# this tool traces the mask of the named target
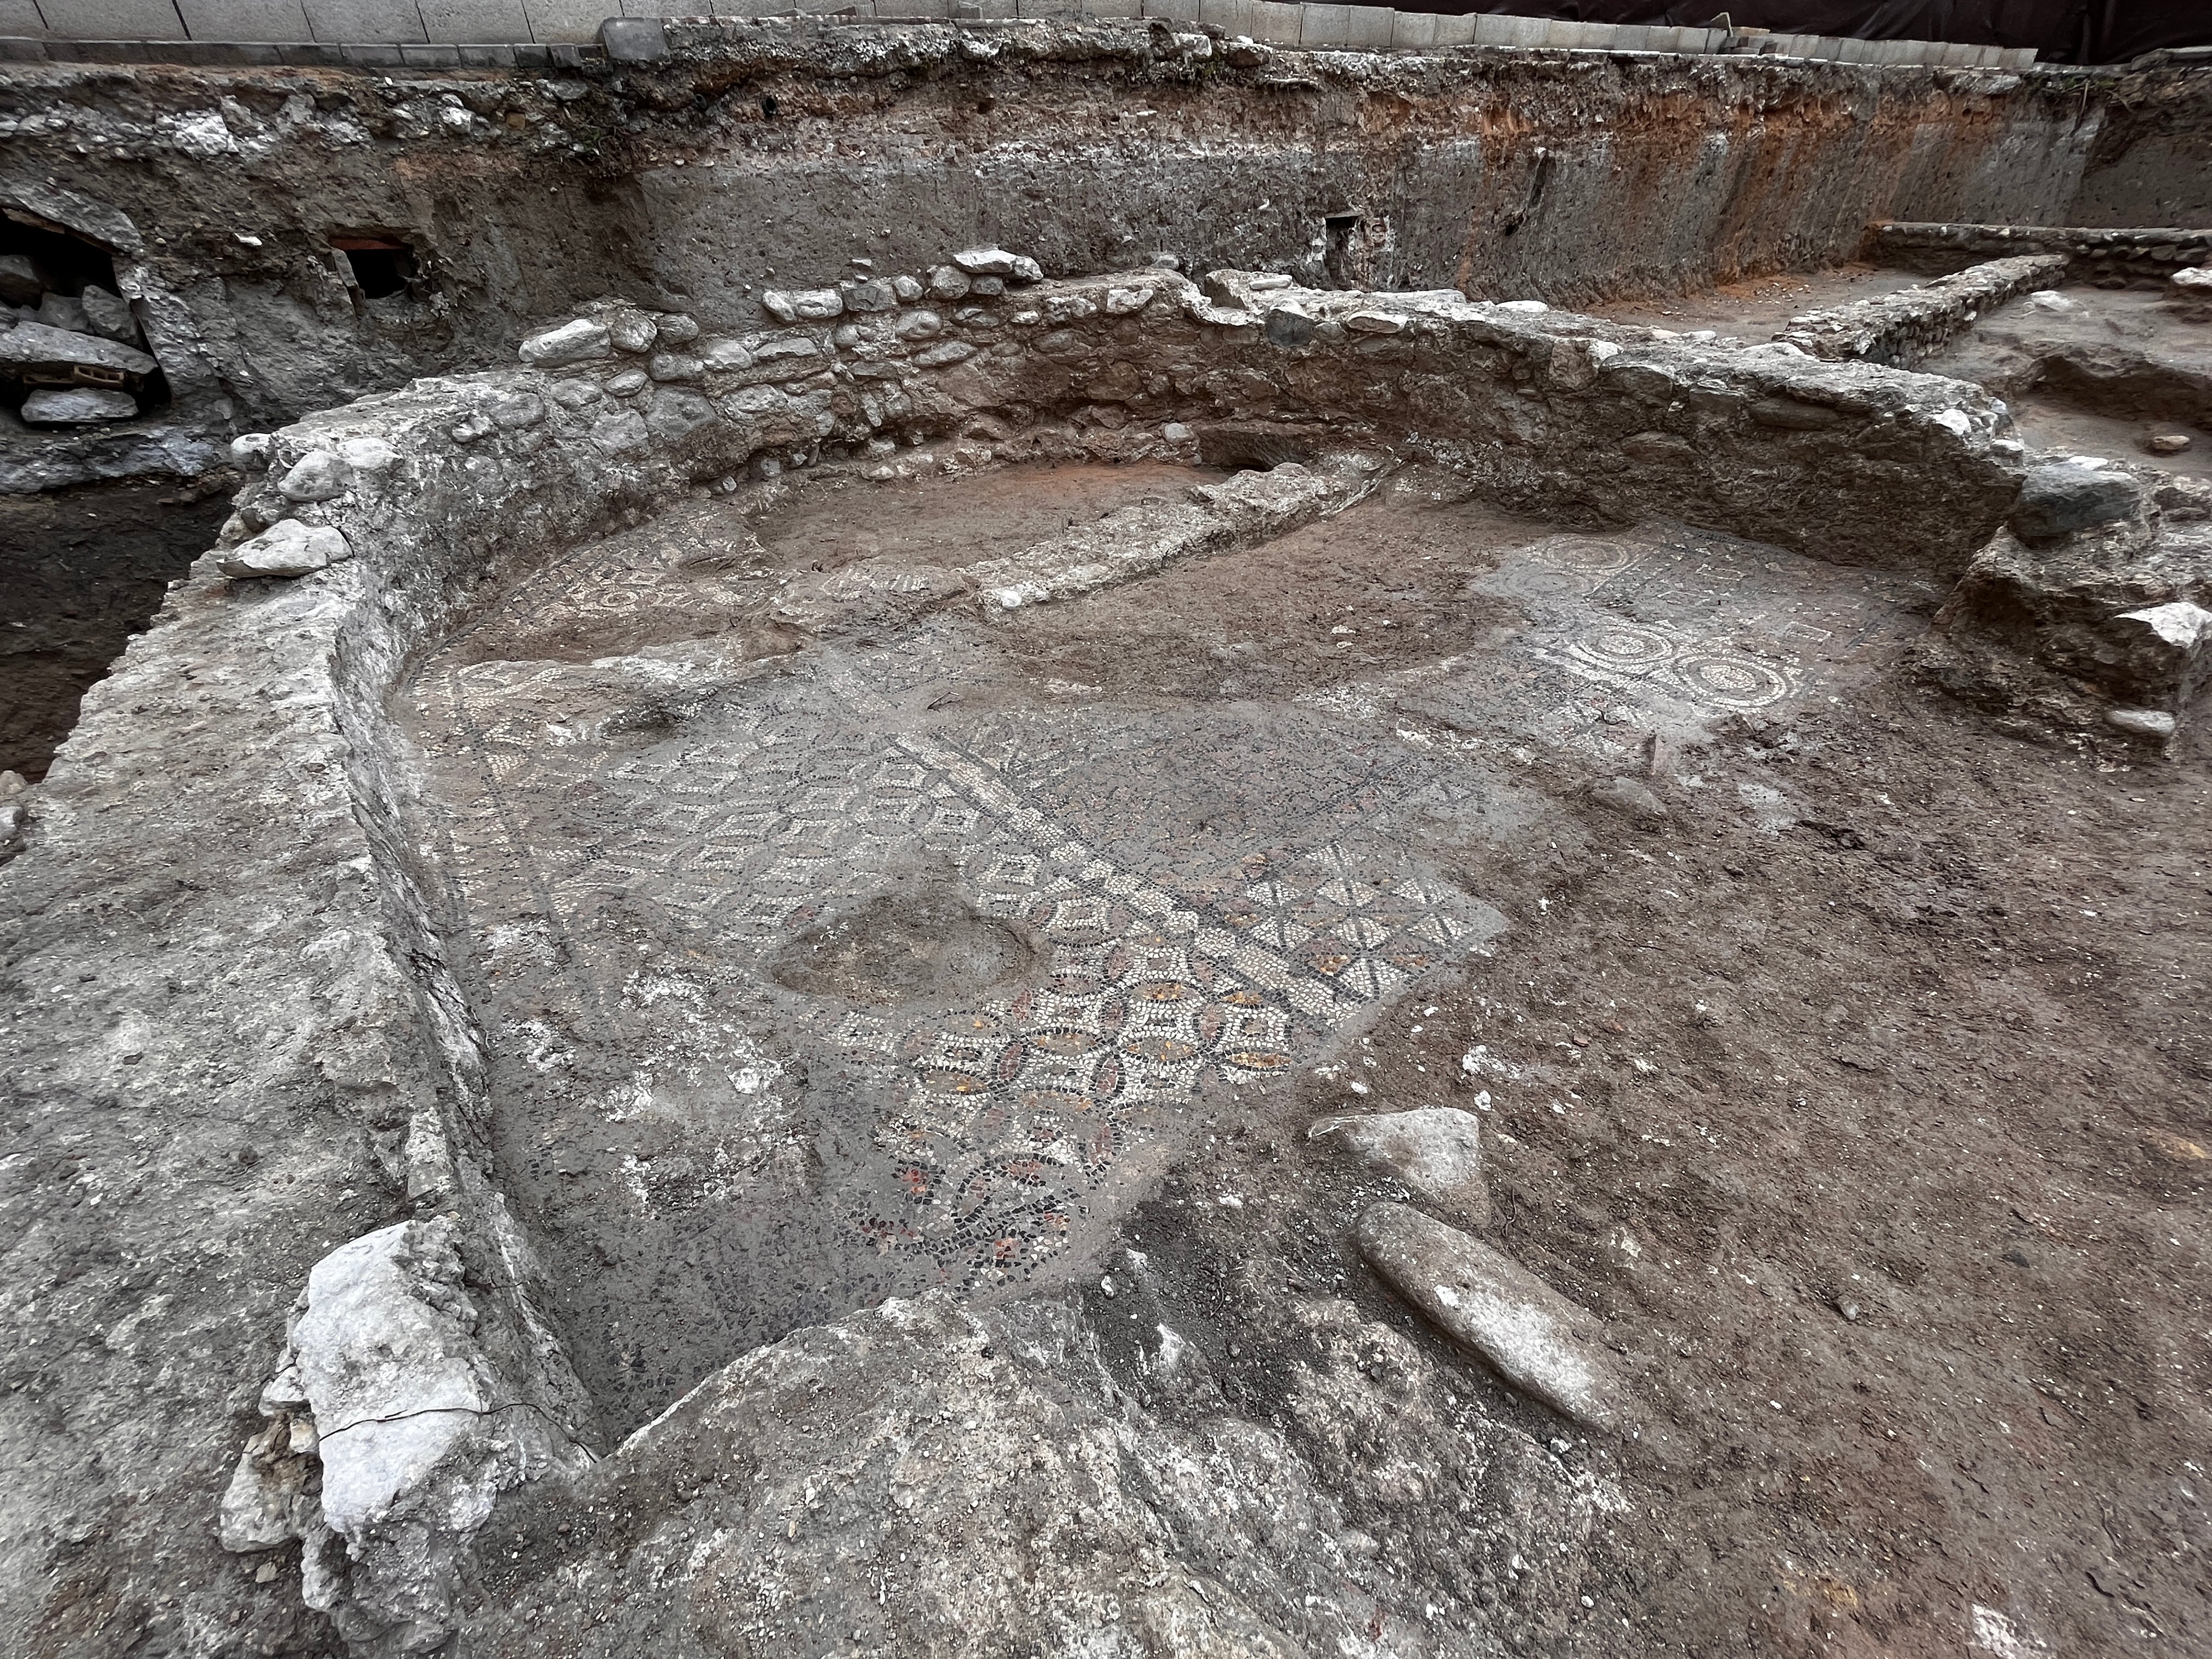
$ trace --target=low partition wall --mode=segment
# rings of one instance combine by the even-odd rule
[[[1824,359],[1863,361],[1911,368],[1938,355],[1966,332],[1983,314],[2023,294],[2064,281],[2070,263],[2064,255],[2041,254],[1992,261],[1916,287],[1793,319],[1776,337]]]
[[[386,707],[405,670],[488,595],[610,526],[793,465],[876,473],[985,467],[1033,453],[1194,456],[1200,429],[1265,428],[1449,463],[1498,501],[1595,520],[1665,515],[1842,560],[1955,574],[2010,508],[2021,476],[1998,404],[1972,386],[1768,346],[1728,350],[1523,306],[1298,289],[1255,273],[1219,273],[1206,292],[1166,270],[1044,283],[999,249],[972,249],[939,270],[771,297],[792,325],[716,339],[688,318],[611,303],[528,343],[531,367],[415,384],[239,444],[252,477],[224,535],[100,686],[30,807],[0,887],[19,1014],[2,1050],[20,1100],[10,1163],[53,1174],[16,1195],[15,1230],[71,1264],[15,1328],[33,1385],[0,1395],[23,1516],[98,1513],[60,1565],[45,1532],[0,1534],[0,1646],[37,1652],[79,1616],[88,1575],[159,1597],[129,1613],[155,1637],[232,1625],[237,1594],[216,1540],[248,1556],[301,1540],[305,1595],[362,1651],[422,1650],[447,1632],[468,1537],[501,1491],[606,1450],[535,1295],[529,1245],[507,1217],[489,1154],[481,1041],[454,979],[404,829],[410,782]],[[306,1607],[270,1595],[240,1638],[279,1649],[324,1639]],[[86,1411],[133,1425],[93,1452],[71,1425]]]
[[[2173,271],[2212,262],[2212,228],[2171,227],[2114,228],[2003,224],[1918,223],[1890,222],[1876,223],[1869,232],[1865,249],[1868,258],[1908,269],[1952,270],[1965,258],[1988,260],[2038,253],[2064,255],[2074,279],[2113,287],[2163,283]]]

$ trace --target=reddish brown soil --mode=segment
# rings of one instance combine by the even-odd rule
[[[1770,339],[1799,313],[1861,301],[1929,281],[1925,275],[1864,264],[1852,264],[1825,271],[1784,274],[1750,279],[1686,295],[1604,303],[1592,309],[1613,320],[1686,332],[1706,329],[1753,343]]]
[[[2212,1652],[2205,1448],[2212,1443],[2205,1206],[2212,1166],[2212,799],[2204,738],[2169,761],[2002,739],[1967,712],[1891,687],[1759,733],[1744,726],[1683,764],[1705,787],[1661,784],[1674,819],[1644,830],[1590,808],[1579,847],[1561,834],[1470,871],[1518,926],[1460,989],[1419,994],[1335,1057],[1374,1091],[1357,1101],[1320,1078],[1182,1182],[1263,1180],[1284,1201],[1207,1216],[1189,1259],[1273,1257],[1310,1283],[1339,1273],[1379,1311],[1390,1304],[1342,1245],[1300,1224],[1363,1200],[1304,1152],[1304,1123],[1329,1111],[1469,1103],[1487,1091],[1493,1240],[1611,1321],[1650,1407],[1644,1443],[1577,1451],[1620,1476],[1631,1507],[1603,1537],[1584,1626],[1523,1650],[1706,1655],[1954,1655],[1975,1651],[1975,1607],[2005,1615],[2021,1653]],[[1776,835],[1753,827],[1735,793],[1740,781],[1782,790],[1800,821]],[[1528,1076],[1465,1079],[1459,1057],[1474,1042]],[[1581,781],[1540,760],[1529,780],[1569,794]]]

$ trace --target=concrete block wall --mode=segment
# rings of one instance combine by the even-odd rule
[[[820,11],[847,13],[855,21],[948,17],[956,21],[1142,17],[1210,27],[1264,44],[1323,50],[1430,50],[1468,46],[1616,52],[1717,53],[1731,52],[1893,66],[2026,69],[2034,62],[2035,52],[1912,40],[1871,41],[1661,25],[1610,25],[1489,14],[1447,16],[1357,4],[1286,3],[1283,0],[715,0],[714,16],[761,18]],[[623,0],[628,16],[672,15],[655,0]]]
[[[1922,41],[1869,41],[1660,25],[1609,25],[1488,14],[1449,16],[1370,5],[1277,0],[0,0],[0,58],[41,56],[28,42],[417,43],[586,43],[597,40],[603,20],[708,16],[734,19],[816,15],[860,23],[906,21],[1005,22],[1043,19],[1159,20],[1206,27],[1281,47],[1376,52],[1475,46],[1615,52],[1714,53],[1729,52],[1898,66],[2026,70],[2035,53]]]

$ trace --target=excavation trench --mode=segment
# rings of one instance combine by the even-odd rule
[[[254,472],[218,543],[94,699],[92,732],[118,708],[251,723],[227,786],[165,792],[165,823],[260,858],[337,870],[295,955],[216,994],[282,1006],[410,1218],[340,1215],[352,1239],[315,1267],[225,1502],[225,1543],[246,1553],[299,1540],[313,1606],[359,1645],[444,1640],[489,1586],[466,1544],[499,1492],[526,1511],[579,1480],[623,1480],[665,1411],[849,1317],[1034,1320],[1112,1267],[1225,1127],[1281,1123],[1398,1017],[1511,956],[1529,914],[1528,866],[1632,836],[1698,780],[1680,758],[1737,723],[1793,719],[1885,679],[2018,494],[2019,455],[1991,399],[1960,383],[1436,294],[1356,294],[1229,270],[1198,285],[1155,268],[1056,283],[1024,276],[950,324],[917,293],[859,321],[816,320],[647,357],[661,332],[689,345],[696,322],[608,305],[529,343],[525,369],[416,384],[240,446]],[[1574,1559],[1591,1514],[1510,1429],[1500,1490],[1466,1513],[1483,1537]],[[441,1417],[434,1474],[362,1507],[429,1398],[465,1386],[484,1414]],[[1150,1389],[1212,1314],[1164,1311],[1113,1387]],[[368,1310],[435,1358],[362,1370],[352,1356]],[[294,801],[283,835],[241,833],[224,802]],[[1312,1190],[1317,1215],[1388,1194],[1370,1180]],[[138,767],[137,750],[82,730],[65,754]],[[1299,1314],[1316,1332],[1366,1317],[1340,1300]],[[1778,794],[1731,792],[1732,808],[1775,817]],[[101,813],[71,833],[109,838],[128,821]]]
[[[0,633],[0,768],[37,781],[74,725],[83,693],[106,673],[131,636],[145,629],[172,583],[182,577],[215,536],[229,509],[224,475],[202,480],[161,479],[84,486],[35,495],[0,495],[0,580],[9,593],[9,614]]]
[[[899,483],[826,477],[700,501],[568,556],[475,612],[402,696],[403,723],[425,759],[421,826],[475,1013],[488,1035],[499,1176],[533,1223],[571,1352],[617,1437],[736,1354],[852,1308],[939,1285],[983,1298],[1086,1268],[1201,1125],[1242,1112],[1391,1005],[1498,947],[1505,921],[1468,870],[1470,847],[1520,852],[1554,815],[1513,757],[1532,743],[1640,777],[1732,714],[1781,718],[1889,670],[1942,594],[1925,578],[1853,569],[1689,526],[1565,527],[1499,513],[1434,465],[1399,470],[1376,494],[1320,521],[1042,607],[977,604],[968,572],[1084,524],[1218,484],[1220,472],[1152,463],[1116,468],[1058,464]]]
[[[1467,64],[1393,58],[1329,92],[1176,29],[1005,34],[1037,50],[982,68],[972,31],[812,33],[775,24],[605,83],[361,88],[230,113],[297,184],[223,284],[190,288],[208,370],[166,410],[19,445],[18,480],[142,474],[164,444],[200,463],[253,410],[234,514],[107,678],[1,849],[40,921],[13,972],[39,1022],[20,1063],[43,1191],[70,1193],[51,1283],[91,1282],[157,1158],[209,1217],[118,1309],[82,1294],[37,1329],[123,1355],[163,1317],[230,1367],[163,1422],[222,1490],[218,1532],[268,1649],[480,1652],[955,1650],[978,1633],[1070,1652],[1118,1624],[1158,1650],[1610,1652],[1623,1610],[1649,1610],[1654,1650],[1815,1651],[1832,1625],[1766,1641],[1775,1559],[1814,1564],[1772,1597],[1944,1650],[1983,1612],[2088,1651],[2120,1615],[2049,1587],[2006,1590],[2020,1534],[2094,1534],[2087,1498],[2048,1479],[1990,1251],[2030,1273],[2105,1224],[2068,1196],[2187,1198],[2185,1047],[2100,988],[2185,981],[2180,881],[2202,839],[2156,781],[2194,684],[2198,448],[2163,469],[2039,465],[2197,416],[2189,329],[2163,298],[2050,280],[2070,310],[1961,255],[1943,291],[1868,266],[1817,292],[1582,317],[1541,304],[1850,253],[1873,211],[1950,212],[1971,192],[1902,135],[2003,88],[1850,78],[1801,100],[1759,64],[1514,76],[1513,129],[1476,134]],[[1422,1205],[1536,1288],[1620,1396],[1591,1411],[1525,1385],[1376,1263],[1374,1211]],[[705,121],[691,154],[595,158],[404,203],[349,169],[353,125],[416,154],[460,141],[571,157],[663,94]],[[1482,1169],[1443,1200],[1345,1150],[1376,1108],[1451,1114]],[[2069,1060],[2043,1022],[2078,1006],[2134,1035],[2075,1039],[2100,1059],[2094,1156],[2020,1109]],[[2039,85],[1976,142],[2091,200],[2073,100]],[[2100,1455],[2138,1474],[2189,1437],[2165,1375],[2096,1350],[2143,1393]],[[2038,1340],[2135,1317],[2089,1253],[2035,1285]],[[1144,88],[1147,172],[1048,147]],[[196,353],[155,255],[134,276],[165,370]],[[1974,1562],[1970,1613],[1951,1571],[1887,1572],[1909,1526]],[[1299,107],[1378,110],[1358,146],[1316,147]],[[1820,98],[1869,125],[1865,155],[1805,142]],[[1913,1419],[1934,1398],[1987,1406],[2014,1443]],[[302,384],[369,392],[413,383],[285,425]],[[1679,114],[1692,78],[1735,112],[1703,134]],[[1553,100],[1596,141],[1534,148]],[[1190,124],[1205,99],[1253,143],[1232,151]],[[1764,205],[1820,198],[1814,244]],[[2115,891],[2142,848],[2167,895]],[[2115,910],[2162,924],[2083,945]],[[545,223],[576,246],[508,258]],[[1930,1492],[1955,1466],[1989,1501]]]

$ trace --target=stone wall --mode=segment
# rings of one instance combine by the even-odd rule
[[[1828,310],[1796,317],[1777,337],[1823,359],[1863,361],[1911,368],[1942,352],[1968,331],[1983,314],[2022,293],[2057,284],[2066,276],[2069,261],[2062,253],[2021,256],[1981,264],[1922,285]]]
[[[232,522],[86,707],[45,785],[9,805],[0,913],[20,1018],[0,1037],[11,1138],[5,1216],[21,1289],[0,1420],[16,1489],[0,1528],[0,1644],[11,1652],[107,1650],[109,1623],[158,1652],[325,1650],[324,1613],[364,1653],[436,1638],[472,1527],[500,1489],[585,1459],[595,1429],[535,1304],[529,1246],[508,1218],[486,1146],[479,1042],[405,842],[407,782],[386,708],[398,677],[485,595],[617,522],[781,466],[981,468],[1032,455],[1190,455],[1200,425],[1306,423],[1317,440],[1446,460],[1498,499],[1615,520],[1656,513],[1866,562],[1955,572],[2008,507],[2018,465],[1993,401],[1961,384],[1762,347],[1726,351],[1519,305],[1297,288],[1258,273],[1223,273],[1206,293],[1166,270],[1042,283],[1011,256],[969,249],[969,257],[805,295],[778,292],[793,325],[716,335],[679,315],[614,302],[528,348],[533,367],[418,383],[238,445],[252,478]],[[416,1372],[466,1391],[430,1444],[332,1431],[420,1419],[392,1389]],[[369,1393],[331,1347],[334,1303],[404,1352]],[[302,1537],[312,1613],[282,1589],[252,1589],[258,1553]],[[502,1428],[507,1408],[529,1410],[530,1434]]]
[[[2212,261],[2212,229],[2179,226],[2112,228],[2036,224],[1980,224],[1884,222],[1871,227],[1865,246],[1869,257],[1902,268],[1949,271],[1965,259],[2000,260],[2033,253],[2063,256],[2070,279],[2109,287],[2161,284],[2177,270]]]
[[[0,65],[0,205],[110,248],[174,400],[161,416],[41,434],[0,423],[0,487],[17,490],[145,471],[198,471],[231,434],[428,374],[495,362],[529,325],[607,289],[727,329],[757,325],[761,288],[834,281],[856,249],[888,267],[981,240],[1030,246],[1051,272],[1103,269],[1165,250],[1188,267],[1266,266],[1317,284],[1457,288],[1482,297],[1585,303],[1614,294],[1670,290],[1850,257],[1870,219],[2026,222],[2069,198],[2110,113],[2102,80],[1737,58],[1462,50],[1366,55],[1233,44],[1202,27],[1138,22],[852,28],[804,21],[654,25],[669,52],[651,64],[393,76],[278,67]],[[332,240],[365,235],[405,243],[417,273],[404,294],[368,297]]]

